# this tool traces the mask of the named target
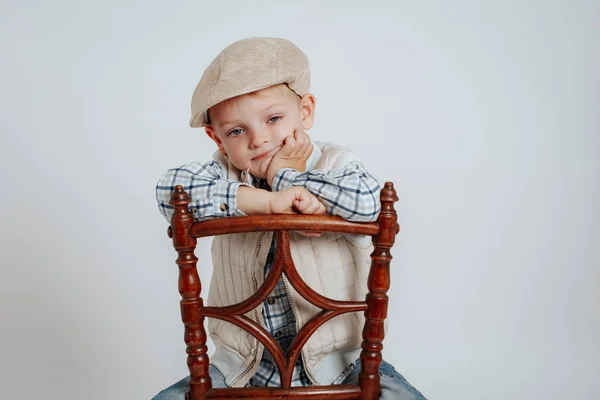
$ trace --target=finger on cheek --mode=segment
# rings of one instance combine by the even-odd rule
[[[286,140],[285,145],[292,149],[295,147],[296,143],[295,139],[291,136],[290,136],[286,138]]]

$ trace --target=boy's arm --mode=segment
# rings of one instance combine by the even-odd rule
[[[380,211],[380,186],[373,176],[367,172],[359,160],[354,160],[335,167],[326,173],[319,170],[300,172],[291,168],[283,168],[278,170],[273,179],[272,187],[275,192],[295,186],[302,186],[319,199],[326,207],[328,214],[337,215],[349,221],[358,222],[368,222],[375,221]]]
[[[305,189],[298,186],[277,192],[271,192],[236,181],[223,178],[224,172],[220,164],[214,160],[208,163],[194,162],[168,171],[158,182],[156,188],[156,196],[159,208],[164,217],[169,221],[173,213],[173,208],[169,203],[170,197],[176,185],[182,185],[183,189],[190,195],[192,201],[189,208],[197,220],[211,218],[263,214],[283,214],[288,213],[321,214],[325,212],[318,200]]]
[[[214,160],[207,163],[195,162],[168,170],[160,179],[156,186],[156,197],[159,209],[165,218],[169,221],[173,213],[173,208],[169,203],[172,191],[176,185],[182,185],[184,190],[190,195],[192,201],[189,207],[195,219],[218,217],[225,217],[246,215],[248,211],[252,212],[257,205],[252,202],[244,204],[240,209],[238,202],[238,189],[242,186],[247,186],[251,190],[262,191],[237,181],[226,179],[222,166]]]

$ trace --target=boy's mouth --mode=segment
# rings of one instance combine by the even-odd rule
[[[253,161],[260,160],[265,158],[279,149],[282,146],[278,146],[266,152],[260,154],[256,157],[252,158]]]

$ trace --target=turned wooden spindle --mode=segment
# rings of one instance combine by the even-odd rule
[[[361,371],[359,375],[359,384],[361,388],[363,400],[377,400],[379,396],[379,369],[382,359],[383,340],[385,335],[384,328],[384,321],[387,316],[388,300],[387,292],[390,286],[390,276],[389,265],[392,258],[390,250],[394,243],[396,234],[398,233],[397,214],[394,208],[394,204],[398,199],[396,192],[391,182],[387,182],[380,193],[381,211],[377,220],[380,227],[380,233],[373,237],[374,250],[371,256],[371,266],[368,281],[368,288],[369,292],[366,297],[368,308],[365,312],[366,319],[362,334],[363,338],[361,356]]]
[[[189,230],[194,221],[193,216],[188,207],[191,200],[180,184],[174,190],[169,203],[175,208],[168,234],[173,240],[173,244],[178,254],[176,262],[179,267],[179,273],[178,288],[182,298],[180,304],[182,319],[185,327],[184,338],[187,347],[186,351],[188,355],[187,362],[190,373],[190,391],[186,395],[186,399],[203,399],[206,392],[211,389],[212,384],[209,372],[209,359],[207,355],[206,334],[204,327],[204,317],[199,313],[204,301],[200,298],[201,284],[196,267],[197,259],[194,253],[197,239],[191,236]]]

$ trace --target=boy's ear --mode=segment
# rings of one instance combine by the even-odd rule
[[[220,153],[225,156],[227,155],[226,151],[223,145],[221,140],[218,136],[214,131],[212,126],[210,125],[209,125],[205,127],[205,131],[206,133],[217,145]]]
[[[313,125],[314,121],[314,116],[316,105],[316,101],[315,97],[311,93],[307,93],[301,97],[300,102],[300,108],[302,119],[302,124],[304,129],[306,130],[310,129]]]

